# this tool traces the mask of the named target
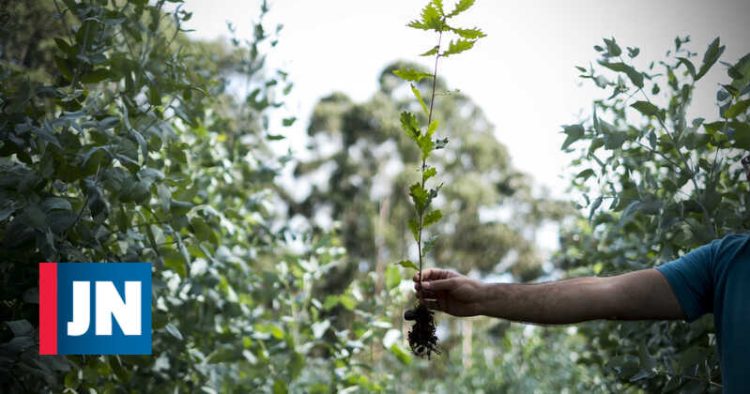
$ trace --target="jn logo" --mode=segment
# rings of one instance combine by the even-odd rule
[[[40,263],[40,354],[151,354],[151,265],[147,263]]]

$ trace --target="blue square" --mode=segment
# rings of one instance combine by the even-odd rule
[[[151,263],[58,263],[57,280],[58,309],[57,322],[58,341],[57,346],[58,354],[98,355],[103,354],[138,355],[148,355],[152,354],[151,297]],[[125,335],[117,319],[112,316],[107,316],[111,321],[111,335],[97,335],[95,328],[96,324],[97,297],[96,290],[99,286],[114,286],[121,300],[126,303],[125,281],[140,283],[140,318],[141,322],[140,335]],[[90,296],[88,330],[79,336],[68,335],[68,323],[73,321],[73,281],[88,282]],[[77,300],[79,308],[85,300]]]

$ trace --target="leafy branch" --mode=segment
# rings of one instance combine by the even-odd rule
[[[431,208],[433,200],[438,196],[442,183],[434,187],[429,187],[428,181],[437,176],[437,168],[428,164],[428,160],[433,152],[446,146],[448,139],[434,137],[440,123],[433,119],[434,106],[437,84],[439,58],[452,56],[470,50],[478,39],[486,36],[479,28],[462,28],[451,26],[448,21],[472,7],[475,0],[459,0],[450,12],[445,12],[442,0],[431,0],[422,10],[420,18],[409,23],[409,27],[420,30],[430,31],[437,34],[437,42],[435,46],[422,53],[421,56],[434,56],[434,65],[431,73],[405,68],[394,71],[395,75],[410,83],[411,90],[427,120],[426,128],[420,124],[415,114],[408,111],[401,112],[401,128],[416,145],[421,153],[420,180],[410,186],[409,193],[415,209],[414,217],[408,223],[418,248],[418,265],[406,260],[400,262],[401,266],[417,269],[419,281],[421,280],[425,256],[432,247],[432,242],[425,242],[423,236],[424,230],[440,221],[443,215],[441,210]],[[427,78],[432,78],[429,106],[425,103],[421,90],[416,84]],[[455,36],[444,49],[442,40],[447,33]]]

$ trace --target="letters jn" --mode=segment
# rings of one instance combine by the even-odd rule
[[[40,354],[151,354],[151,263],[40,263]]]

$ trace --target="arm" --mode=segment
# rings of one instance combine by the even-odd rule
[[[485,284],[447,270],[427,270],[423,272],[421,291],[429,307],[457,316],[483,315],[517,321],[545,324],[565,324],[597,319],[626,320],[683,319],[684,315],[666,279],[655,269],[647,269],[611,277],[588,277],[537,284]],[[420,286],[416,282],[415,286],[419,292]]]

